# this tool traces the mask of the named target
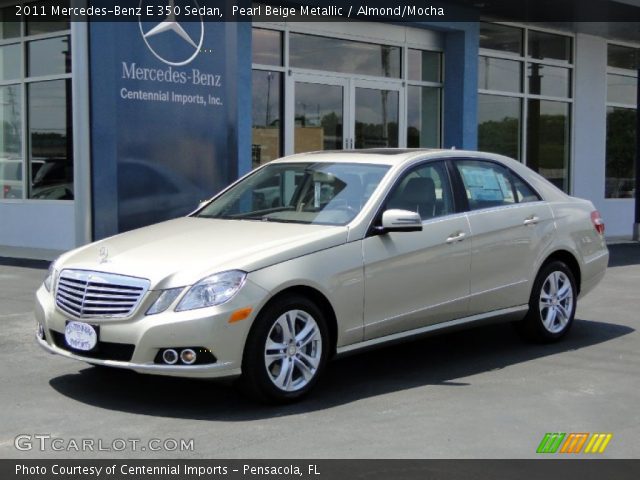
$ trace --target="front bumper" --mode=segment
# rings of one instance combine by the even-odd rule
[[[214,364],[200,365],[169,365],[127,362],[112,360],[104,360],[81,356],[60,348],[54,345],[50,345],[47,341],[36,337],[38,344],[46,351],[52,354],[57,354],[72,359],[104,366],[129,369],[141,373],[165,375],[169,376],[192,377],[215,378],[221,377],[236,376],[241,374],[240,368],[233,368],[232,363],[228,362],[222,363],[219,361]]]
[[[241,291],[230,301],[220,306],[175,313],[171,308],[162,313],[148,316],[144,314],[158,296],[158,292],[148,292],[132,317],[123,319],[85,318],[74,318],[56,307],[54,296],[42,286],[36,293],[35,318],[44,328],[45,339],[36,337],[39,345],[48,352],[72,359],[98,365],[129,369],[141,373],[186,377],[211,378],[238,376],[241,372],[242,356],[247,335],[256,314],[267,295],[266,291],[248,280]],[[109,358],[107,353],[98,357],[86,356],[80,351],[68,349],[54,339],[54,334],[64,334],[66,322],[70,320],[82,321],[99,327],[99,341],[113,345],[132,346],[132,353],[127,360]],[[156,363],[157,352],[164,348],[196,347],[207,348],[215,357],[215,363],[189,365]],[[236,309],[252,307],[251,315],[244,320],[229,324],[229,317]]]

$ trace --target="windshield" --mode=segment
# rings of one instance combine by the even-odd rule
[[[307,224],[344,225],[350,222],[361,210],[389,168],[388,166],[351,163],[282,163],[268,165],[242,181],[216,199],[197,214],[198,217],[302,223]]]

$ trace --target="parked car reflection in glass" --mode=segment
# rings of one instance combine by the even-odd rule
[[[126,231],[184,215],[190,212],[198,202],[205,198],[210,197],[211,193],[201,188],[176,170],[157,163],[140,159],[121,160],[118,164],[118,195],[119,227],[120,231]]]

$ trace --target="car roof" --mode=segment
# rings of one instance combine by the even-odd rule
[[[470,157],[494,159],[499,156],[482,152],[451,149],[402,148],[376,148],[372,149],[346,150],[334,150],[309,152],[292,155],[275,160],[270,163],[292,163],[305,162],[322,163],[326,162],[337,163],[352,163],[375,164],[394,166],[419,158],[424,159],[432,158],[457,157],[469,158]]]

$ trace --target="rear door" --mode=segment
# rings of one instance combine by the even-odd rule
[[[464,213],[458,211],[453,198],[449,175],[445,162],[437,161],[419,165],[403,175],[390,193],[382,209],[402,209],[418,212],[422,219],[423,230],[416,232],[396,232],[368,236],[363,241],[363,250],[365,281],[365,339],[371,339],[444,321],[466,316],[469,291],[470,252],[468,219]]]
[[[469,209],[468,216],[472,237],[469,311],[470,315],[526,304],[528,300],[532,270],[543,247],[549,241],[554,230],[552,210],[527,183],[504,165],[484,160],[466,160],[460,159],[453,162],[465,191]]]

